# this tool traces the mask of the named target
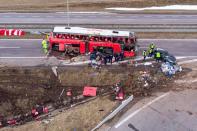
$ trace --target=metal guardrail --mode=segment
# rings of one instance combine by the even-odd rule
[[[119,112],[127,105],[129,104],[129,101],[130,103],[133,99],[133,95],[131,96],[125,100],[123,101],[122,101],[121,105],[120,105],[112,112],[104,119],[94,128],[90,131],[94,131],[104,124],[106,122],[111,119]]]
[[[167,25],[161,25],[157,24],[151,25],[131,24],[72,24],[69,26],[77,26],[93,28],[113,29],[130,30],[136,32],[197,32],[197,24],[185,25],[173,25],[175,24]],[[41,24],[43,23],[38,24],[24,23],[25,24],[20,23],[10,24],[4,24],[0,23],[0,28],[17,28],[24,29],[30,31],[49,31],[49,32],[56,26],[68,26],[64,24],[55,24],[51,23],[47,24]]]

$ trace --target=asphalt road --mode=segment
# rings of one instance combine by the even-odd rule
[[[197,109],[196,107],[197,103],[196,98],[197,100],[197,90],[184,90],[186,91],[177,92],[173,92],[162,94],[156,94],[159,95],[155,98],[148,98],[145,100],[138,103],[122,116],[118,122],[111,128],[110,127],[109,131],[196,131],[197,129],[197,119],[196,115]]]
[[[0,58],[13,57],[13,58],[22,57],[43,57],[46,55],[44,54],[43,54],[41,46],[41,39],[37,39],[23,40],[25,39],[19,40],[21,39],[15,40],[9,40],[3,39],[5,40],[0,39]],[[197,40],[195,39],[139,39],[138,42],[139,45],[142,50],[148,47],[148,45],[152,42],[154,42],[155,43],[157,47],[165,49],[169,51],[169,53],[170,53],[176,56],[197,56]]]
[[[73,24],[196,24],[197,22],[197,15],[184,15],[178,14],[180,15],[172,14],[126,14],[106,13],[70,13],[70,22]],[[17,23],[29,23],[38,24],[36,23],[48,24],[52,23],[53,24],[58,24],[67,23],[67,14],[63,13],[0,13],[0,23],[10,24]]]
[[[47,61],[49,61],[45,54],[44,54],[42,50],[41,43],[41,39],[34,40],[36,39],[28,40],[11,40],[13,39],[7,40],[2,40],[1,38],[0,43],[0,64],[2,63],[6,63],[6,65],[12,64],[14,67],[14,65],[25,66],[31,66],[40,65],[46,63],[46,62],[50,64],[52,62],[54,64],[58,64],[61,63],[57,60],[53,60],[50,62]],[[178,57],[184,57],[197,56],[197,40],[195,39],[187,39],[183,40],[177,39],[178,40],[162,39],[141,39],[137,41],[140,46],[141,51],[149,46],[147,45],[153,42],[159,47],[168,50],[169,52],[170,53]]]
[[[0,40],[0,58],[5,57],[5,58],[8,57],[43,57],[45,56],[42,51],[41,41],[43,40]]]
[[[158,48],[161,48],[167,50],[169,53],[179,57],[180,56],[197,56],[197,39],[142,39],[138,41],[138,43],[142,49],[146,49],[151,42],[155,43]]]

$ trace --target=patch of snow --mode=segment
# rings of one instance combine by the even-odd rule
[[[146,62],[143,64],[148,66],[153,64],[150,62]]]
[[[142,8],[124,8],[120,7],[106,8],[107,10],[111,10],[126,11],[136,11],[151,10],[197,10],[197,5],[170,5],[168,6],[163,6],[157,7],[157,6]]]

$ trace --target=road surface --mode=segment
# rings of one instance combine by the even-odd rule
[[[196,131],[197,129],[197,109],[196,107],[197,103],[196,98],[197,100],[197,90],[183,90],[185,91],[177,92],[172,92],[161,94],[160,92],[156,98],[148,98],[142,102],[142,101],[137,103],[136,105],[126,112],[114,126],[107,131]],[[141,104],[144,103],[146,104]]]
[[[41,39],[35,39],[23,40],[25,39],[12,40],[0,39],[0,58],[13,57],[13,58],[18,57],[43,57],[46,55],[44,54],[43,54],[41,46]],[[167,50],[172,54],[176,56],[197,56],[197,40],[195,39],[139,39],[138,41],[138,45],[139,43],[141,49],[143,49],[147,48],[150,43],[153,42],[159,47]]]
[[[157,47],[162,48],[166,50],[171,54],[172,54],[176,56],[197,56],[197,39],[142,39],[138,41],[138,43],[142,49],[146,49],[151,42],[155,43]]]
[[[196,24],[197,22],[197,15],[184,15],[178,14],[180,15],[172,14],[126,14],[106,13],[70,13],[70,22],[73,24],[186,24]],[[62,24],[67,23],[67,14],[65,13],[0,13],[0,19],[1,17],[0,23],[3,24],[25,23],[37,24],[36,23],[48,24],[52,23],[53,24]]]
[[[1,65],[3,63],[7,65],[12,64],[10,65],[29,66],[41,65],[47,62],[50,64],[51,63],[55,64],[56,65],[62,63],[53,57],[53,60],[47,58],[45,54],[43,53],[41,45],[41,39],[21,40],[8,40],[4,39],[3,41],[1,38],[0,43],[0,61]],[[197,46],[197,40],[193,39],[187,39],[183,40],[177,39],[178,40],[162,39],[141,39],[137,41],[139,45],[141,50],[145,49],[148,45],[149,43],[154,42],[157,46],[167,50],[172,54],[178,57],[190,57],[197,56],[197,50],[196,52]]]
[[[42,47],[41,42],[43,40],[13,40],[9,39],[11,40],[0,40],[0,58],[7,57],[43,57],[45,56],[42,51]]]

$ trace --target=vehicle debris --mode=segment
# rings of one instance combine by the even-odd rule
[[[125,97],[125,93],[123,88],[121,82],[116,83],[113,87],[113,88],[115,96],[115,100],[123,100]]]
[[[52,69],[53,72],[56,77],[58,77],[57,69],[58,67],[57,66],[53,66]]]
[[[181,72],[182,70],[181,66],[178,65],[176,61],[176,59],[172,54],[168,53],[169,52],[161,48],[156,48],[156,45],[153,43],[151,43],[148,48],[148,50],[144,50],[143,52],[144,60],[145,61],[147,53],[146,51],[148,51],[148,57],[151,57],[157,61],[155,62],[161,62],[160,70],[161,68],[161,70],[166,76],[171,77],[177,72]],[[147,63],[146,61],[143,65],[149,65],[150,63],[149,61],[148,64]],[[146,81],[145,83],[146,87],[148,83]]]
[[[97,87],[92,87],[86,86],[85,88],[84,86],[83,96],[96,96],[97,91]]]
[[[181,72],[182,71],[182,67],[177,65],[172,65],[174,64],[167,62],[165,62],[161,64],[161,70],[166,76],[171,77],[173,77],[171,76],[176,74],[176,72]]]

